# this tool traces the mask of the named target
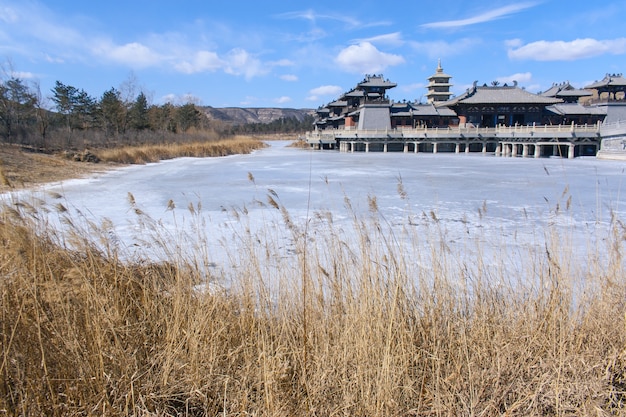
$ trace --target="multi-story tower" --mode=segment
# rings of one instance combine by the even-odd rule
[[[426,95],[428,103],[435,103],[444,102],[450,99],[451,95],[450,88],[453,85],[448,82],[452,77],[449,75],[444,73],[441,64],[441,60],[439,60],[436,73],[428,78],[429,83],[427,87],[428,91]]]

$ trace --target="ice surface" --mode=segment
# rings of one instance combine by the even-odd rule
[[[368,219],[373,198],[379,210],[379,220],[401,241],[407,230],[436,227],[438,239],[471,257],[478,256],[476,245],[468,245],[468,240],[486,244],[480,251],[522,250],[525,245],[543,245],[546,228],[556,228],[583,253],[605,236],[612,219],[625,219],[622,189],[626,165],[618,161],[600,161],[593,158],[560,159],[508,158],[472,154],[354,153],[303,150],[287,147],[288,142],[269,142],[270,147],[250,154],[216,158],[183,158],[142,166],[131,166],[85,179],[47,185],[39,189],[4,195],[4,199],[41,199],[54,206],[59,200],[53,194],[62,194],[61,202],[74,213],[78,210],[88,220],[100,223],[105,219],[114,226],[112,232],[126,250],[135,254],[145,251],[148,256],[163,256],[157,249],[146,247],[147,229],[138,223],[136,213],[141,212],[153,220],[152,227],[179,247],[203,251],[215,268],[228,268],[231,256],[226,252],[246,243],[240,234],[247,228],[262,239],[271,236],[287,255],[294,249],[280,212],[267,203],[270,196],[287,211],[296,225],[316,228],[316,213],[331,214],[335,227],[350,230],[355,216]],[[134,198],[136,206],[129,204],[129,192]],[[346,199],[353,208],[348,211]]]

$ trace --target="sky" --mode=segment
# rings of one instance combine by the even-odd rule
[[[142,91],[152,103],[194,104],[216,107],[260,107],[315,108],[327,104],[357,85],[366,74],[380,74],[399,85],[387,93],[392,100],[425,101],[427,78],[435,73],[439,60],[445,72],[451,76],[453,95],[461,94],[477,80],[480,85],[498,80],[501,84],[514,82],[532,92],[545,91],[555,83],[568,82],[581,88],[609,74],[626,72],[626,3],[622,0],[589,1],[585,0],[474,1],[467,0],[386,2],[363,0],[354,2],[269,0],[265,1],[149,0],[68,1],[0,0],[0,78],[16,77],[38,87],[44,97],[49,96],[56,81],[82,89],[96,99],[113,87],[130,99]]]

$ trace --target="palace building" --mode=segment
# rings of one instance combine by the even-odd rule
[[[520,156],[533,156],[566,155],[571,158],[581,155],[597,155],[603,138],[608,145],[608,123],[623,123],[625,128],[610,129],[611,153],[619,153],[620,140],[626,143],[626,81],[621,74],[613,74],[582,89],[575,88],[568,82],[553,85],[543,93],[535,94],[519,87],[515,81],[511,85],[495,83],[481,85],[476,82],[462,94],[455,96],[450,92],[452,75],[445,74],[439,60],[435,73],[428,78],[426,103],[402,100],[397,102],[389,99],[387,91],[398,86],[381,75],[367,75],[353,88],[328,104],[318,108],[313,132],[307,133],[307,140],[311,147],[324,148],[337,148],[343,151],[398,150],[417,153],[423,151],[492,152],[496,155]]]

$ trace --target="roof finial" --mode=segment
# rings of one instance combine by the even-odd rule
[[[443,69],[441,65],[441,60],[439,57],[438,62],[437,73],[442,73],[443,71]]]

